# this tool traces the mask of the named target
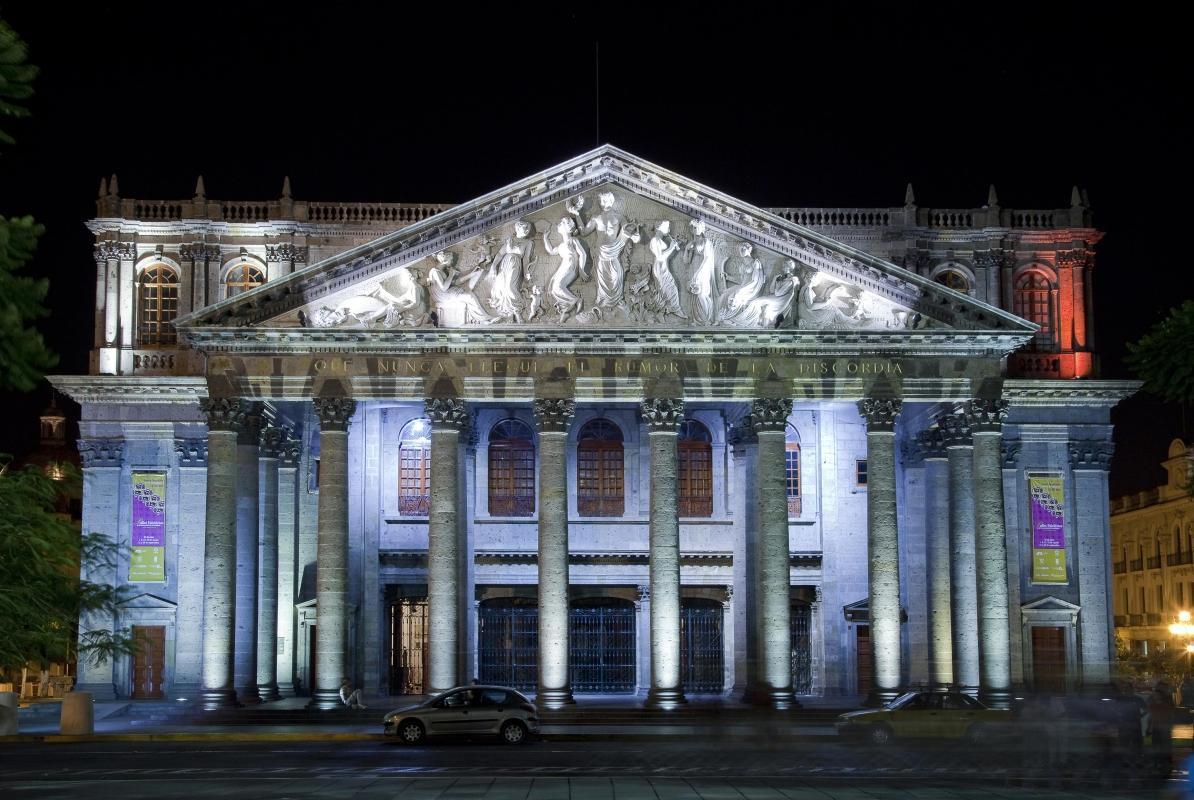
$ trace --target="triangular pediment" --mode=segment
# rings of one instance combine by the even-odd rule
[[[181,332],[215,328],[388,330],[397,333],[418,328],[509,329],[572,328],[690,330],[983,331],[1027,337],[1035,327],[1013,315],[606,145],[544,172],[178,320]]]
[[[176,608],[176,603],[149,593],[141,593],[123,600],[119,603],[119,607],[126,609],[145,609],[172,610]]]

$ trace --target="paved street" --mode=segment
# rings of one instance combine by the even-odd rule
[[[17,798],[101,796],[127,798],[199,797],[248,798],[318,797],[501,800],[607,799],[792,800],[799,798],[1077,798],[1150,798],[1177,794],[1178,779],[1165,783],[1145,781],[1138,772],[1084,765],[1070,770],[1046,770],[1026,762],[1020,745],[975,753],[961,746],[921,745],[880,749],[835,742],[783,743],[761,736],[713,742],[542,742],[515,748],[487,742],[448,742],[418,749],[382,742],[260,743],[7,743],[0,746],[0,795]]]

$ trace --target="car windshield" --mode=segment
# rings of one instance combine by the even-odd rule
[[[919,696],[920,693],[916,692],[907,692],[890,701],[885,706],[890,709],[897,709],[902,707],[910,702],[915,698]]]

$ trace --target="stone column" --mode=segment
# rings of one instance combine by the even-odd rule
[[[790,708],[795,703],[792,688],[790,606],[790,556],[787,500],[785,427],[793,405],[790,399],[765,398],[752,401],[751,420],[757,439],[758,466],[755,478],[754,501],[758,516],[757,574],[759,583],[756,606],[759,656],[756,687],[751,694],[754,701],[780,709]]]
[[[258,696],[263,701],[280,699],[277,678],[278,592],[279,552],[278,544],[279,524],[279,458],[286,439],[285,431],[278,427],[268,426],[262,429],[259,440],[259,520],[260,550],[256,656],[256,679]]]
[[[121,481],[125,442],[121,439],[79,439],[77,444],[83,469],[83,530],[103,536],[112,546],[121,543]],[[107,659],[102,663],[94,663],[84,656],[79,656],[75,691],[91,693],[96,700],[116,700],[112,658]],[[111,609],[98,609],[80,616],[78,633],[81,641],[90,633],[113,633],[118,626]],[[115,587],[124,583],[115,563],[83,564],[81,577],[95,584]]]
[[[926,584],[930,682],[934,690],[944,690],[954,682],[951,607],[948,461],[944,438],[939,428],[920,431],[917,443],[924,460],[925,479],[926,543]]]
[[[284,442],[279,458],[278,494],[279,498],[278,527],[278,625],[277,634],[282,643],[277,664],[278,672],[277,678],[279,694],[284,697],[293,697],[296,693],[294,683],[297,649],[294,620],[294,607],[297,575],[296,556],[297,491],[299,487],[297,474],[300,458],[300,441],[293,439]]]
[[[973,485],[976,538],[976,562],[979,646],[981,665],[981,696],[988,705],[997,708],[1010,708],[1011,696],[1007,551],[1006,547],[1001,446],[1003,422],[1007,414],[1008,401],[976,399],[969,404],[968,419],[972,431],[974,464]]]
[[[260,554],[259,461],[258,441],[263,421],[261,404],[257,402],[241,402],[246,415],[238,433],[237,458],[237,600],[234,673],[238,695],[242,704],[255,704],[260,702],[257,685],[259,561]]]
[[[460,619],[459,610],[461,542],[458,512],[461,502],[458,470],[460,434],[468,425],[468,414],[464,402],[458,398],[433,398],[425,401],[426,414],[432,423],[430,470],[430,504],[428,526],[428,598],[430,627],[428,693],[438,693],[459,684]]]
[[[574,702],[569,681],[569,603],[567,455],[566,448],[568,430],[575,413],[575,402],[567,399],[539,399],[534,401],[534,413],[538,428],[539,454],[538,563],[538,637],[539,647],[538,702],[548,708],[558,708]]]
[[[320,426],[320,458],[316,571],[316,683],[308,707],[322,710],[337,709],[343,706],[339,694],[340,680],[351,677],[347,672],[348,614],[348,428],[355,409],[355,400],[344,397],[318,397],[313,400],[316,418]]]
[[[234,684],[237,541],[237,431],[244,421],[244,410],[239,399],[210,398],[199,401],[208,423],[208,459],[204,548],[203,641],[202,698],[205,711],[238,706]]]
[[[875,667],[873,697],[882,700],[892,699],[899,694],[902,681],[901,664],[899,558],[896,493],[895,454],[895,421],[901,409],[902,400],[885,398],[867,398],[858,402],[859,412],[866,421],[868,472],[867,498],[868,546],[869,616]]]
[[[681,399],[649,398],[642,402],[642,413],[648,427],[650,451],[649,562],[651,645],[651,685],[646,702],[648,708],[671,709],[685,702],[680,671],[680,584],[677,455],[678,428],[683,418],[684,403]]]
[[[174,445],[178,466],[178,496],[179,500],[178,553],[176,566],[177,584],[177,606],[175,622],[175,659],[172,697],[193,700],[199,695],[202,685],[204,566],[205,504],[208,458],[208,440],[204,438],[175,438]]]
[[[1109,506],[1107,476],[1114,449],[1113,442],[1104,439],[1073,441],[1069,444],[1070,465],[1072,470],[1074,490],[1075,521],[1071,528],[1076,534],[1075,551],[1077,564],[1070,567],[1071,573],[1077,575],[1081,610],[1078,621],[1079,627],[1082,684],[1087,687],[1103,687],[1110,683],[1115,654],[1111,597],[1111,568]]]
[[[973,484],[974,455],[970,429],[965,414],[946,414],[937,421],[948,453],[950,568],[950,588],[952,604],[952,642],[954,662],[954,682],[961,691],[977,696],[980,683],[980,661],[978,627],[976,554]]]

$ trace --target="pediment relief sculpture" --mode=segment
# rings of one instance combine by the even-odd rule
[[[580,193],[419,260],[397,266],[358,291],[348,290],[313,302],[278,323],[321,328],[372,328],[494,326],[582,326],[759,329],[767,328],[892,330],[928,327],[928,319],[859,286],[846,284],[817,268],[814,258],[803,264],[633,193],[603,186],[595,192]]]

